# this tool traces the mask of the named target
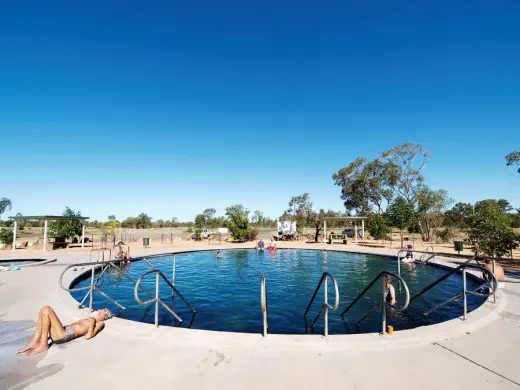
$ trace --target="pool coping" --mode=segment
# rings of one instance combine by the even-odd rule
[[[152,324],[118,318],[114,318],[110,321],[111,327],[119,332],[123,332],[138,335],[144,333],[152,333],[151,338],[159,337],[163,343],[169,341],[175,343],[204,346],[211,345],[233,345],[243,347],[250,347],[259,346],[266,349],[272,346],[291,349],[298,348],[312,349],[325,347],[335,349],[349,349],[355,346],[367,349],[408,348],[446,340],[464,334],[469,334],[499,318],[498,313],[506,304],[505,295],[499,290],[496,295],[497,303],[492,303],[489,298],[481,305],[467,315],[467,320],[463,322],[459,317],[443,322],[400,331],[396,330],[393,335],[387,335],[383,336],[378,333],[348,334],[342,335],[330,335],[326,338],[317,334],[268,334],[265,338],[259,333],[248,333],[193,329],[178,327],[161,326],[157,328]],[[288,244],[279,249],[320,250],[365,254],[386,257],[396,257],[395,253],[388,251],[384,253],[346,248],[303,248]],[[161,250],[156,252],[137,254],[132,261],[139,261],[143,258],[155,257],[203,251],[216,251],[216,248],[183,248],[176,250],[169,251]],[[79,318],[85,315],[85,310],[77,310],[78,303],[69,292],[60,289],[62,303],[70,311],[74,307],[75,317]],[[452,258],[446,258],[440,255],[436,261],[428,264],[445,269],[453,269],[461,265]],[[73,278],[64,276],[64,285],[69,286],[86,272],[90,272],[90,268],[79,274],[75,274]],[[238,246],[230,249],[254,249],[249,246]],[[472,272],[468,271],[469,277],[478,278]]]
[[[40,266],[55,262],[57,261],[57,258],[51,259],[44,259],[40,258],[36,259],[14,258],[12,259],[0,259],[0,266],[3,266],[4,262],[6,264],[11,261],[28,261],[30,260],[34,262],[26,264],[25,264],[13,266],[18,268],[35,267]]]

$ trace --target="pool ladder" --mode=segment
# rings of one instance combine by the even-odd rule
[[[187,300],[179,291],[165,276],[161,271],[156,268],[147,260],[142,258],[152,269],[144,273],[136,280],[129,275],[118,266],[112,260],[105,260],[103,255],[96,262],[80,263],[69,265],[62,272],[59,278],[59,283],[61,288],[66,291],[71,292],[83,291],[88,290],[87,293],[80,302],[79,307],[81,308],[88,297],[90,298],[89,303],[89,308],[92,312],[94,292],[98,293],[117,306],[123,311],[127,308],[105,293],[98,285],[102,277],[108,269],[113,268],[128,280],[134,285],[134,295],[136,302],[140,305],[155,303],[155,326],[158,327],[158,308],[159,304],[165,308],[179,323],[183,323],[182,318],[173,310],[166,305],[163,300],[159,298],[159,278],[163,279],[172,291],[172,299],[176,294],[185,303],[194,316],[196,311]],[[83,266],[91,266],[91,274],[89,286],[73,288],[68,288],[63,285],[63,275],[70,269],[74,267],[81,267]],[[141,285],[142,281],[148,274],[156,273],[155,294],[150,292]],[[144,292],[152,299],[142,302],[139,296],[139,290]],[[96,278],[95,271],[101,268],[101,272]]]
[[[402,312],[408,307],[410,300],[410,295],[408,287],[404,280],[398,275],[385,271],[383,271],[378,274],[366,288],[353,300],[351,304],[346,307],[341,314],[343,321],[346,314],[365,294],[379,279],[382,279],[382,288],[381,303],[377,303],[354,324],[356,327],[372,313],[378,308],[381,307],[381,334],[384,335],[387,333],[386,327],[387,307],[391,308],[396,312]],[[399,308],[387,302],[386,301],[386,277],[395,277],[402,285],[405,292],[405,303]]]
[[[324,289],[324,302],[320,309],[320,310],[314,319],[311,325],[311,329],[313,330],[317,322],[323,313],[324,319],[324,336],[328,338],[328,314],[329,310],[335,311],[339,306],[339,291],[337,281],[332,275],[327,272],[324,272],[306,309],[305,314],[304,312],[305,327],[307,330],[307,315],[323,283]],[[328,279],[332,280],[335,294],[334,306],[331,306],[328,302]]]

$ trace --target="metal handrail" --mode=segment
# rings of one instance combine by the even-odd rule
[[[467,312],[467,294],[488,298],[493,295],[494,297],[498,286],[498,281],[493,272],[482,266],[478,265],[469,264],[469,262],[476,259],[473,258],[462,264],[448,273],[444,275],[436,281],[427,286],[412,297],[410,301],[414,300],[445,280],[454,274],[462,271],[463,275],[463,287],[462,292],[437,305],[423,314],[423,315],[427,316],[441,307],[449,303],[457,300],[463,297],[463,320],[466,320]],[[474,290],[467,290],[466,277],[467,269],[470,268],[479,270],[484,274],[488,276],[483,278],[488,280]],[[489,288],[488,293],[486,294],[477,292],[481,289],[481,291],[485,288]]]
[[[263,316],[263,336],[265,337],[267,336],[268,326],[268,308],[267,293],[266,282],[265,273],[262,273],[261,280],[261,308]]]
[[[97,292],[113,303],[121,309],[126,311],[125,307],[102,291],[97,285],[103,275],[110,266],[120,269],[111,262],[102,261],[101,263],[98,262],[94,263],[90,262],[86,263],[79,263],[70,265],[65,268],[60,275],[59,280],[60,287],[64,290],[68,292],[72,292],[88,290],[87,294],[83,298],[80,302],[79,307],[81,308],[87,297],[90,297],[89,304],[89,308],[91,312],[93,308],[93,294],[95,290]],[[92,266],[91,275],[91,280],[89,286],[73,288],[68,288],[64,286],[63,281],[63,277],[66,272],[70,269],[79,266]],[[95,279],[95,270],[99,268],[103,269],[102,270],[99,276]]]
[[[427,262],[431,260],[432,259],[434,259],[437,254],[436,252],[430,252],[429,253],[428,248],[433,248],[432,246],[428,247],[426,251],[414,250],[403,249],[399,250],[396,256],[397,257],[398,267],[398,274],[400,277],[401,273],[401,262],[402,258],[401,254],[409,252],[416,253],[422,253],[421,260],[419,261],[424,261],[423,257],[425,253],[426,254],[430,254],[431,256],[425,261]]]
[[[181,323],[183,322],[182,318],[179,316],[162,301],[159,297],[159,277],[161,277],[171,289],[174,293],[178,295],[181,299],[187,306],[192,313],[196,313],[196,311],[186,299],[174,286],[165,276],[161,271],[157,269],[150,263],[146,259],[142,259],[154,269],[146,272],[139,277],[135,285],[134,290],[134,296],[136,301],[140,304],[148,304],[154,302],[155,304],[155,326],[158,327],[158,314],[159,304],[161,304],[175,319]],[[147,301],[141,301],[138,290],[140,287],[142,290],[141,284],[142,280],[148,275],[154,273],[156,274],[155,297]]]
[[[339,291],[337,281],[332,275],[327,272],[324,272],[321,278],[310,301],[304,314],[305,323],[307,323],[307,319],[306,317],[318,293],[323,282],[325,281],[324,288],[324,302],[314,320],[311,326],[311,329],[314,330],[315,325],[323,312],[324,312],[324,336],[328,338],[328,313],[329,309],[333,311],[337,310],[339,306]],[[328,278],[332,279],[334,287],[335,293],[335,302],[333,307],[328,304]]]
[[[396,306],[386,302],[386,283],[385,278],[383,278],[382,301],[374,306],[364,315],[357,321],[356,326],[366,318],[377,308],[381,306],[381,315],[382,319],[381,326],[381,334],[386,335],[386,309],[388,305],[395,310],[393,311],[400,312],[405,311],[410,302],[410,295],[408,287],[405,281],[398,275],[386,271],[382,271],[371,282],[354,300],[341,314],[343,320],[345,315],[361,298],[380,278],[389,276],[397,278],[404,288],[406,297],[405,302],[400,308],[396,307]]]
[[[105,251],[108,251],[108,260],[112,260],[112,250],[109,248],[103,247],[101,248],[95,248],[90,251],[90,257],[89,255],[90,261],[91,262],[93,261],[92,256],[94,252],[97,252],[98,256],[97,257],[96,262],[99,262],[100,260],[100,253],[101,255],[101,262],[104,262],[105,260]]]

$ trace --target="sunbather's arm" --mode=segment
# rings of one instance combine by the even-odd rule
[[[89,327],[89,328],[85,337],[86,341],[96,336],[103,329],[105,325],[104,321],[97,321],[95,320],[90,322]]]

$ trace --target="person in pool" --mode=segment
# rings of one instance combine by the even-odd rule
[[[263,251],[265,246],[264,240],[260,239],[257,244],[257,250]]]
[[[402,259],[402,262],[407,263],[413,263],[414,261],[413,248],[411,244],[407,245],[407,250],[406,255],[404,259]]]
[[[222,252],[219,250],[218,249],[216,256],[217,258],[221,258],[222,256]]]
[[[105,321],[113,317],[111,311],[107,308],[91,313],[89,317],[64,326],[52,308],[48,306],[44,306],[40,311],[37,321],[35,334],[32,341],[27,345],[17,351],[17,354],[23,354],[26,356],[31,356],[48,350],[50,345],[55,344],[62,344],[77,338],[84,336],[86,340],[93,338],[104,329]],[[51,340],[51,344],[49,344],[49,336]]]
[[[392,277],[388,276],[385,276],[385,302],[390,304],[390,305],[394,306],[396,303],[395,289],[392,284]]]

